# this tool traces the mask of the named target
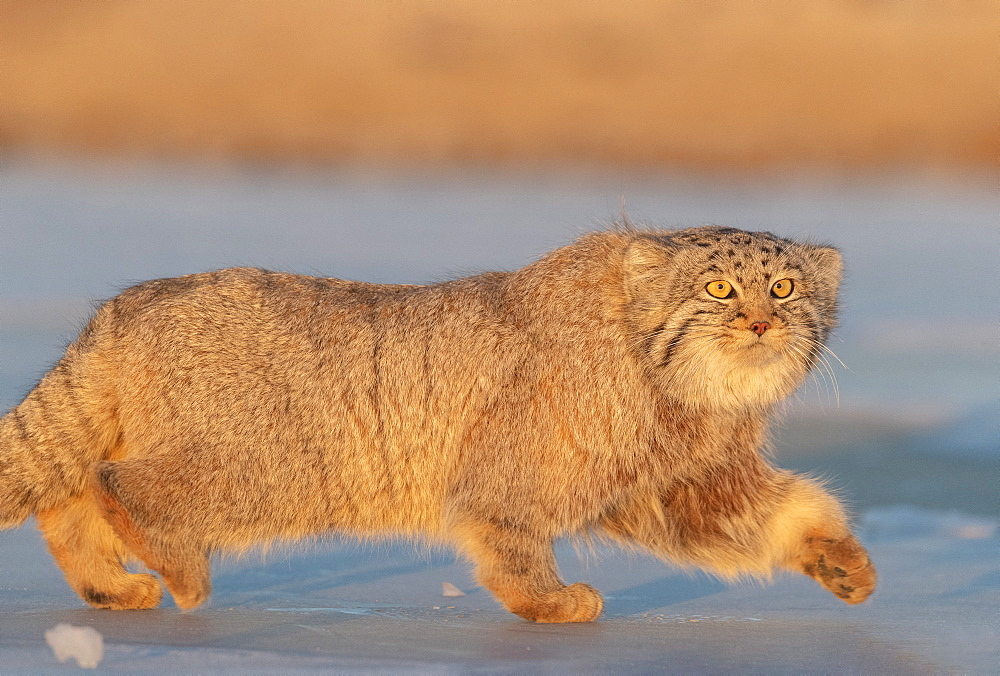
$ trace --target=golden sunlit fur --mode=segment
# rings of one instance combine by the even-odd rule
[[[160,575],[180,608],[193,608],[208,598],[210,554],[328,533],[419,536],[454,545],[475,564],[478,578],[510,611],[543,622],[590,621],[602,611],[601,595],[585,584],[563,585],[551,549],[554,538],[594,533],[729,577],[789,568],[807,573],[848,603],[862,602],[874,588],[875,571],[848,527],[839,503],[814,482],[771,467],[762,455],[769,413],[811,370],[834,320],[841,257],[834,249],[801,244],[766,234],[712,227],[678,231],[617,231],[589,235],[514,273],[491,273],[430,286],[375,285],[242,268],[141,283],[105,304],[51,373],[0,422],[0,526],[14,527],[33,513],[70,585],[93,607],[149,608],[161,600],[155,576],[126,573],[121,561],[136,558]],[[704,291],[712,280],[724,280],[734,291],[722,300]],[[775,279],[794,281],[794,292],[780,299],[769,291]]]

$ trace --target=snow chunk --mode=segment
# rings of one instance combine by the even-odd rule
[[[103,639],[101,634],[91,627],[83,626],[78,626],[62,623],[45,632],[45,638],[60,663],[64,662],[74,657],[81,668],[96,668],[103,657]]]
[[[868,510],[861,520],[866,537],[876,540],[887,540],[916,537],[941,537],[963,539],[988,539],[997,535],[1000,525],[995,519],[971,515],[955,511],[942,511],[922,508],[909,505],[896,505]]]
[[[448,582],[443,582],[442,587],[442,596],[447,597],[456,597],[465,596],[465,593],[454,585]]]

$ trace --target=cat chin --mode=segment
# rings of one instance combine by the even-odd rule
[[[752,369],[763,372],[771,369],[780,368],[780,364],[786,357],[783,346],[759,341],[738,346],[731,357],[733,368]]]
[[[793,391],[798,380],[779,366],[781,360],[769,360],[764,368],[753,365],[739,365],[734,367],[725,374],[723,391],[727,393],[742,406],[761,404],[772,405],[783,399]]]
[[[759,345],[745,346],[699,354],[689,354],[666,373],[666,389],[674,399],[689,402],[697,408],[728,411],[768,408],[790,395],[805,375],[799,365],[777,346]]]

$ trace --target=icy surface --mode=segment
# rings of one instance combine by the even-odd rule
[[[880,573],[880,587],[862,606],[847,607],[802,575],[780,576],[772,585],[726,585],[697,574],[680,574],[651,559],[603,549],[578,555],[570,546],[557,548],[564,578],[592,583],[605,594],[606,612],[596,623],[555,626],[530,624],[502,610],[486,591],[473,585],[466,565],[447,553],[433,553],[408,544],[368,546],[337,542],[297,554],[216,565],[213,595],[206,607],[182,614],[168,600],[157,610],[117,612],[87,609],[65,584],[31,525],[0,535],[0,661],[4,672],[51,672],[60,666],[42,639],[46,629],[59,622],[92,627],[105,637],[104,669],[134,673],[205,671],[306,672],[328,671],[584,673],[618,672],[895,673],[993,673],[999,663],[1000,551],[995,520],[903,506],[866,512],[862,533]],[[467,595],[441,602],[442,583],[446,580],[466,580]]]
[[[103,642],[101,634],[91,627],[87,626],[83,627],[62,623],[45,632],[45,641],[51,647],[56,659],[61,663],[73,658],[81,668],[97,668],[103,656]]]

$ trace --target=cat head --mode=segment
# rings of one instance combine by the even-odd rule
[[[681,404],[718,410],[767,408],[792,393],[819,358],[825,340],[836,321],[836,302],[842,267],[841,255],[835,248],[798,243],[763,232],[749,232],[715,226],[668,232],[636,232],[626,251],[625,272],[630,338],[647,370],[670,398]]]

